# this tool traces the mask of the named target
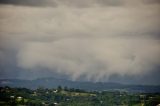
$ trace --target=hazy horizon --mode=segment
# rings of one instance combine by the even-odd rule
[[[6,78],[29,79],[33,79],[47,77],[52,77],[65,79],[69,79],[75,81],[108,82],[114,82],[132,84],[160,85],[160,10],[160,0],[136,0],[132,1],[126,0],[1,0],[0,3],[0,79]]]

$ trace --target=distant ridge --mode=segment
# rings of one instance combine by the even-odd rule
[[[117,83],[107,82],[98,82],[92,83],[94,82],[88,82],[72,81],[63,79],[59,79],[50,77],[51,78],[41,78],[33,80],[29,80],[15,79],[0,79],[0,86],[20,87],[23,87],[31,89],[35,89],[39,87],[50,88],[57,88],[59,85],[63,87],[74,88],[82,89],[90,91],[96,91],[113,90],[122,90],[128,92],[140,92],[157,93],[155,92],[160,93],[160,86],[158,85],[130,85]]]

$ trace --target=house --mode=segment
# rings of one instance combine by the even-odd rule
[[[15,98],[15,96],[10,96],[10,98]]]
[[[56,102],[55,101],[54,106],[57,106],[59,104]]]
[[[18,98],[17,96],[17,99],[21,99],[23,98],[19,96]]]
[[[37,92],[33,92],[32,96],[33,94],[33,96],[37,96]]]
[[[52,91],[55,93],[56,93],[59,91],[57,90]]]

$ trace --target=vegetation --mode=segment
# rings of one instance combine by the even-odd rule
[[[60,85],[57,89],[48,89],[41,87],[35,90],[32,90],[24,88],[19,88],[1,87],[0,90],[0,106],[155,106],[158,104],[160,104],[160,94],[158,93],[131,93],[119,90],[117,91],[104,91],[100,92],[96,91],[86,91],[78,89],[70,88],[70,89],[66,87],[62,88]]]

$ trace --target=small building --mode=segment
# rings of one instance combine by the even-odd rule
[[[23,98],[19,96],[18,98],[17,96],[17,99],[21,99]]]
[[[37,92],[33,92],[32,96],[33,94],[33,96],[37,96]]]
[[[59,91],[57,90],[52,91],[55,93],[56,93]]]
[[[56,102],[54,102],[54,106],[57,106],[59,104]]]
[[[11,99],[12,97],[12,99],[16,97],[14,96],[10,96]]]
[[[19,102],[23,100],[23,97],[19,96],[20,97],[17,97],[16,101]]]

